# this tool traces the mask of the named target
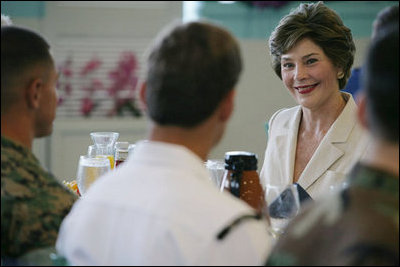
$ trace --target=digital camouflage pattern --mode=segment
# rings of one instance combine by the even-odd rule
[[[277,243],[270,255],[266,264],[272,266],[294,265],[311,266],[362,266],[366,265],[385,266],[399,265],[399,177],[364,165],[358,163],[349,175],[349,187],[318,203],[313,203],[300,215],[293,220],[288,227],[286,232]]]
[[[55,246],[58,232],[62,220],[66,216],[77,197],[57,181],[54,176],[42,168],[37,158],[26,148],[2,136],[1,139],[1,257],[15,258],[35,249],[52,246]]]

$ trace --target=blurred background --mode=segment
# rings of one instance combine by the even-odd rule
[[[1,1],[1,13],[10,17],[14,25],[29,27],[44,35],[50,42],[60,76],[58,85],[59,105],[52,135],[35,141],[34,152],[46,168],[53,172],[59,180],[75,180],[79,156],[87,153],[87,147],[92,144],[89,133],[95,131],[114,131],[120,133],[119,141],[134,143],[146,137],[147,127],[146,118],[137,102],[137,86],[143,77],[144,54],[148,46],[159,31],[166,25],[174,21],[206,19],[225,27],[233,33],[240,42],[244,63],[244,70],[237,88],[236,108],[223,139],[210,155],[209,159],[222,159],[226,151],[243,150],[257,153],[259,161],[259,171],[262,166],[266,144],[265,124],[276,110],[296,105],[279,78],[274,74],[270,64],[269,50],[267,44],[269,35],[281,18],[299,5],[300,1],[39,1]],[[353,68],[363,64],[364,55],[369,44],[372,24],[378,12],[386,6],[398,5],[398,1],[325,1],[325,4],[336,11],[353,33],[357,50]]]

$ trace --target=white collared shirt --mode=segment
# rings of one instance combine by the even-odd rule
[[[57,249],[60,254],[65,256],[71,264],[76,265],[258,265],[263,264],[272,245],[265,221],[247,220],[236,227],[222,240],[217,240],[216,235],[239,216],[255,213],[246,203],[225,192],[221,193],[210,180],[206,169],[201,159],[187,148],[177,145],[151,141],[137,143],[134,152],[126,162],[99,179],[75,205],[62,224],[57,242]]]

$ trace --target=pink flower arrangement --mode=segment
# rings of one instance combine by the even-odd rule
[[[92,101],[93,100],[88,97],[84,97],[86,98],[82,99],[81,112],[85,117],[89,116],[92,111],[97,105],[97,104]]]
[[[138,80],[136,73],[137,65],[137,61],[135,55],[131,52],[123,52],[120,60],[117,65],[115,69],[109,72],[109,77],[111,80],[111,85],[108,89],[108,94],[114,98],[114,107],[108,114],[108,116],[118,115],[122,114],[123,109],[127,109],[135,116],[141,116],[141,112],[135,105],[135,93]]]
[[[81,113],[85,116],[87,117],[91,115],[92,111],[98,106],[98,103],[93,101],[93,97],[94,93],[98,90],[102,90],[103,88],[103,84],[99,79],[91,78],[89,84],[88,84],[82,88],[86,93],[86,97],[82,99],[81,106]],[[95,57],[85,64],[80,73],[80,76],[85,79],[89,79],[87,78],[92,74],[102,65],[102,61],[96,57]]]
[[[73,76],[72,65],[72,59],[71,57],[67,57],[67,59],[58,66],[58,72],[60,76],[57,82],[57,87],[59,94],[58,105],[62,105],[64,103],[65,97],[69,97],[72,93],[72,89],[71,80]]]
[[[82,69],[80,73],[81,76],[86,76],[90,73],[95,71],[95,70],[101,66],[102,62],[98,59],[96,57],[94,58],[88,62],[86,64]]]
[[[114,69],[108,72],[108,77],[110,80],[110,86],[105,86],[102,80],[96,73],[104,63],[98,57],[94,57],[82,66],[80,70],[75,70],[75,73],[80,74],[74,76],[74,72],[72,66],[72,58],[68,57],[58,68],[60,75],[57,85],[60,97],[58,102],[59,106],[65,104],[65,100],[72,96],[73,88],[72,78],[81,79],[82,83],[81,91],[83,95],[78,93],[72,100],[79,99],[80,103],[80,114],[86,117],[90,116],[96,108],[100,108],[101,100],[97,98],[96,93],[102,91],[112,98],[113,102],[113,108],[107,112],[106,116],[123,115],[123,111],[126,110],[136,117],[142,116],[140,109],[136,107],[135,100],[135,95],[138,78],[136,72],[138,67],[138,63],[135,56],[132,52],[123,52]]]

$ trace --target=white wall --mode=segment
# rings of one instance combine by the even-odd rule
[[[296,105],[289,94],[284,88],[282,83],[278,77],[274,74],[270,66],[270,62],[265,42],[258,40],[241,40],[240,43],[244,61],[244,70],[237,88],[237,95],[235,111],[222,141],[211,153],[211,158],[223,158],[226,151],[237,150],[242,150],[258,153],[260,163],[265,149],[266,141],[265,124],[269,117],[278,109],[283,107]]]
[[[295,105],[293,100],[281,82],[272,71],[265,40],[240,40],[244,62],[244,71],[237,88],[236,110],[229,124],[225,135],[221,142],[210,154],[210,158],[223,158],[226,151],[237,150],[245,150],[259,154],[259,170],[263,161],[266,139],[264,127],[265,123],[274,112],[281,108]],[[32,27],[43,33],[52,43],[56,43],[59,38],[72,37],[86,37],[119,38],[123,37],[136,38],[153,38],[156,34],[165,24],[181,17],[181,2],[169,1],[160,2],[158,6],[146,5],[139,1],[136,7],[131,5],[135,2],[128,2],[128,7],[121,3],[119,7],[108,8],[102,7],[66,6],[61,2],[47,2],[46,16],[42,21],[14,18],[14,23]],[[145,137],[145,126],[146,122],[142,119],[136,122],[129,119],[95,120],[75,119],[71,120],[56,118],[53,136],[35,141],[34,146],[34,151],[43,163],[51,169],[60,180],[67,179],[72,179],[76,171],[77,158],[80,153],[84,153],[90,142],[89,133],[91,129],[107,129],[123,133],[120,140],[124,139],[133,142],[141,137]],[[356,41],[357,52],[354,66],[359,66],[362,61],[369,39],[360,39]]]

